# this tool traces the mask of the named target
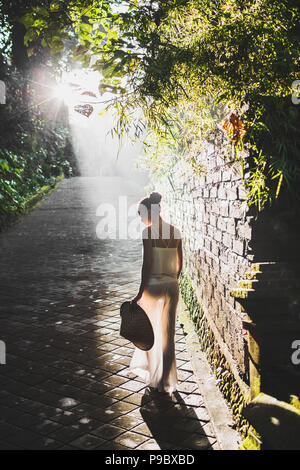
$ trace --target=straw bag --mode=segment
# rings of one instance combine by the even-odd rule
[[[138,348],[142,350],[147,351],[151,349],[153,345],[154,341],[154,335],[152,326],[150,321],[146,313],[139,305],[134,302],[126,301],[121,305],[120,310],[121,320],[120,335],[126,339],[130,341]]]

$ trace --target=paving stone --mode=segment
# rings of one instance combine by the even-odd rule
[[[159,450],[161,449],[158,443],[153,439],[149,439],[149,440],[140,445],[135,449],[138,450],[145,450],[149,451],[154,450]]]
[[[103,379],[105,383],[111,384],[111,385],[115,386],[119,386],[124,384],[128,382],[129,381],[125,378],[124,378],[117,376],[111,376],[104,379]]]
[[[191,363],[188,361],[187,361],[179,367],[179,369],[185,371],[193,373],[193,371]]]
[[[124,401],[130,403],[140,406],[142,402],[144,395],[137,393],[132,393],[134,394],[129,394],[129,395],[124,397]]]
[[[21,430],[15,426],[12,425],[7,423],[1,423],[0,421],[0,438],[6,438],[16,434]]]
[[[32,430],[39,434],[45,435],[49,435],[49,434],[58,429],[62,426],[58,423],[57,422],[46,419],[47,420],[44,420],[40,423],[32,426]]]
[[[32,441],[25,446],[26,450],[55,450],[61,448],[62,444],[63,443],[54,440],[48,437],[38,437],[36,440]]]
[[[120,386],[122,388],[130,391],[137,392],[145,388],[145,384],[144,383],[132,380],[130,380]]]
[[[117,349],[118,347],[119,346],[109,343],[103,343],[103,344],[97,347],[97,350],[105,352],[108,351],[112,351]]]
[[[179,381],[185,381],[189,379],[189,378],[193,376],[192,372],[184,371],[186,370],[180,370],[179,368],[178,373],[178,377]]]
[[[68,443],[84,434],[84,432],[77,422],[77,424],[73,424],[61,427],[57,430],[56,431],[49,434],[49,437],[55,440],[57,440],[63,443]]]
[[[104,363],[106,364],[99,363],[99,367],[104,370],[107,371],[114,373],[120,372],[120,371],[125,369],[126,367],[125,365],[113,363],[111,362]]]
[[[208,423],[202,423],[202,428],[205,435],[210,437],[215,438],[215,433],[212,426],[210,422],[206,422]],[[197,428],[196,427],[195,431],[198,432]]]
[[[186,405],[195,407],[199,407],[203,406],[203,400],[201,396],[197,394],[193,394],[193,393],[186,397],[184,401]]]
[[[73,423],[78,420],[78,415],[70,411],[62,410],[60,410],[58,409],[55,415],[51,416],[50,419],[63,425],[68,425]]]
[[[112,420],[110,424],[117,426],[119,426],[125,430],[129,430],[141,423],[141,419],[127,415],[123,415],[125,416],[120,416]]]
[[[131,357],[130,357],[123,356],[119,358],[117,362],[122,365],[129,366],[131,361]]]
[[[10,444],[6,442],[0,441],[0,450],[20,450],[20,447],[18,447],[15,445]]]
[[[114,441],[110,441],[101,445],[96,449],[101,450],[114,450],[127,451],[131,450],[130,448],[120,444]]]
[[[201,407],[189,409],[189,416],[190,418],[198,420],[207,422],[210,421],[210,418],[204,406]]]
[[[126,432],[115,438],[115,442],[130,448],[133,449],[137,447],[140,444],[146,441],[147,439],[148,438],[144,436],[133,432],[128,431],[130,432]]]
[[[183,448],[199,450],[205,450],[210,448],[212,444],[213,444],[217,441],[215,439],[211,440],[212,439],[206,436],[197,435],[193,435],[191,434],[187,439],[182,442],[182,444]]]
[[[129,403],[118,401],[120,402],[115,403],[108,408],[106,408],[105,412],[110,418],[111,419],[118,417],[122,415],[125,415],[136,408],[136,405],[134,405]]]
[[[77,414],[77,418],[78,420],[78,416],[91,416],[98,411],[98,408],[95,406],[89,403],[83,403],[73,408],[72,411],[76,416]]]
[[[152,433],[150,429],[149,428],[146,423],[143,423],[133,428],[132,431],[135,432],[139,433],[145,436],[152,437]]]
[[[73,423],[74,426],[78,425],[79,430],[83,431],[85,433],[90,432],[94,429],[98,427],[102,424],[101,421],[91,417],[85,416],[81,416],[77,422]]]
[[[70,409],[78,405],[79,403],[80,402],[72,397],[62,397],[64,398],[60,398],[57,400],[54,399],[54,403],[57,403],[61,408],[66,409]],[[50,402],[50,398],[48,395],[48,399]],[[52,404],[52,399],[51,402]]]
[[[119,400],[123,399],[128,402],[130,403],[137,404],[133,401],[131,401],[130,402],[129,397],[132,396],[132,392],[127,390],[124,390],[120,388],[116,387],[108,392],[106,392],[105,396],[108,396],[114,399]],[[127,399],[127,400],[124,399],[128,398]]]
[[[17,432],[12,434],[13,435],[8,435],[5,437],[5,441],[9,443],[14,445],[17,444],[20,448],[27,449],[31,442],[35,441],[41,438],[42,437],[37,434],[27,430],[26,431],[19,429]]]
[[[196,384],[192,382],[183,382],[178,385],[177,390],[180,392],[195,393],[195,392],[198,388]]]
[[[82,450],[80,449],[75,447],[69,444],[67,444],[63,445],[63,446],[58,449],[60,450]]]
[[[86,435],[81,437],[75,440],[70,443],[72,446],[77,447],[80,449],[86,450],[90,450],[98,448],[100,445],[105,443],[105,440],[93,435],[88,434]]]
[[[135,409],[126,414],[126,416],[132,417],[139,421],[141,421],[142,420],[140,408],[139,407]]]
[[[90,432],[92,434],[107,440],[111,440],[115,438],[117,436],[123,433],[124,433],[124,429],[121,428],[110,424],[104,424]]]

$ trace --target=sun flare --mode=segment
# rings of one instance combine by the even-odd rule
[[[75,98],[73,93],[71,89],[68,85],[64,83],[59,83],[53,90],[53,97],[66,103],[67,104],[71,104],[74,100]]]

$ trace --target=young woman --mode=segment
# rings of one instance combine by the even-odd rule
[[[146,226],[142,233],[143,241],[143,262],[140,288],[136,297],[132,300],[142,307],[150,319],[154,333],[154,344],[150,351],[142,351],[136,347],[130,365],[130,370],[144,380],[147,385],[161,392],[166,392],[170,394],[176,390],[177,384],[177,376],[175,352],[175,329],[179,295],[178,279],[182,268],[182,243],[180,230],[164,221],[160,215],[160,205],[161,197],[160,193],[152,192],[150,196],[143,199],[139,202],[138,211],[142,221]]]

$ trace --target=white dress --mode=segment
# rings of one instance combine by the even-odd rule
[[[136,347],[130,363],[130,371],[141,377],[147,385],[170,394],[176,390],[178,380],[177,376],[175,350],[175,327],[178,308],[179,288],[177,277],[177,248],[161,247],[154,246],[152,254],[152,267],[149,280],[147,286],[137,304],[141,306],[147,314],[151,322],[154,333],[154,344],[150,351],[142,351]]]

